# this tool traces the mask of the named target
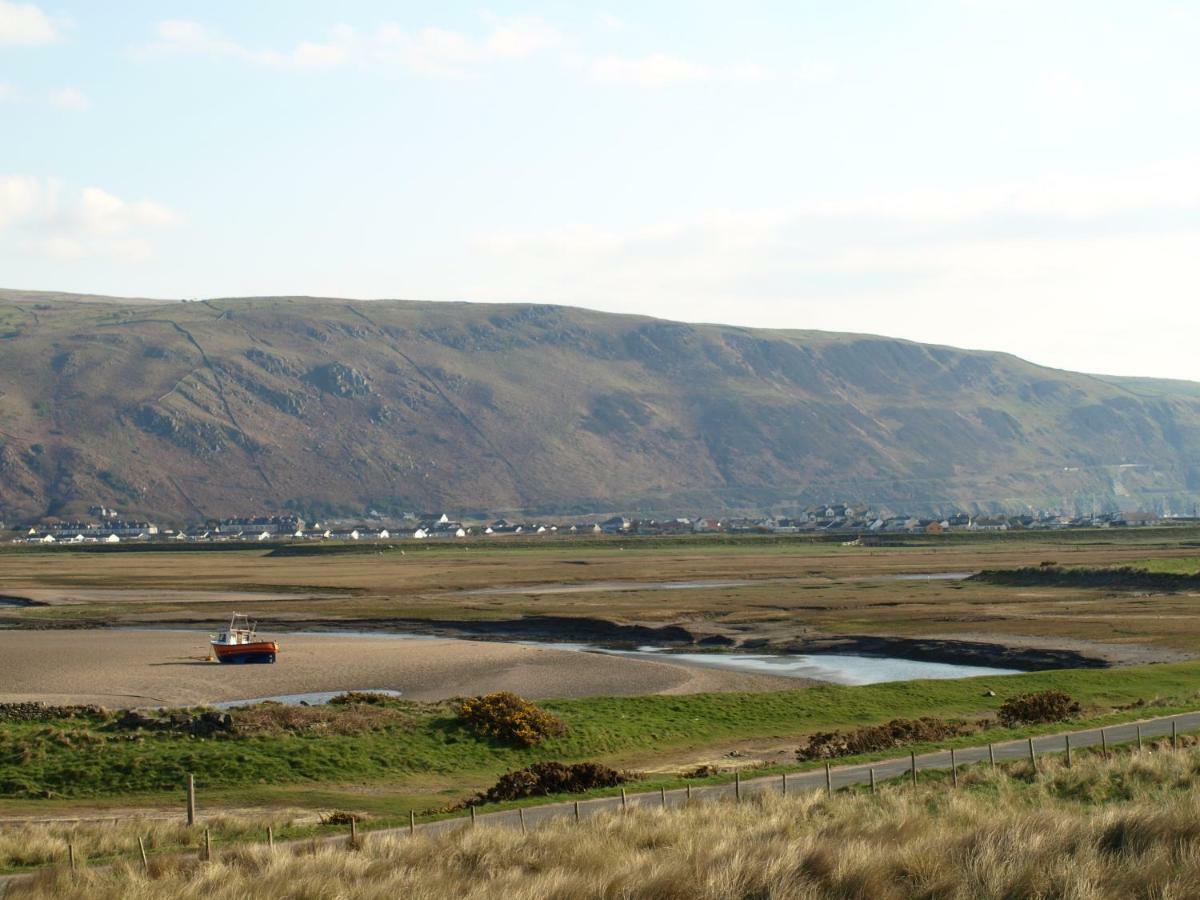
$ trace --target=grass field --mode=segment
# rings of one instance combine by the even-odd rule
[[[801,636],[858,635],[1034,642],[1124,654],[1124,662],[1200,654],[1200,624],[1194,595],[1072,587],[1015,588],[968,581],[907,581],[893,576],[1027,566],[1132,566],[1156,572],[1195,571],[1196,529],[1148,529],[1139,531],[904,539],[900,546],[871,548],[775,539],[557,541],[544,543],[429,545],[379,553],[325,551],[303,556],[274,556],[263,550],[99,553],[6,551],[0,554],[0,594],[32,597],[44,606],[0,607],[0,628],[172,622],[219,623],[232,609],[255,614],[278,628],[324,625],[412,628],[431,623],[527,622],[550,616],[652,625],[678,624],[696,635],[719,634],[764,647],[786,647]],[[546,704],[571,724],[570,734],[527,752],[480,742],[463,733],[443,706],[395,705],[395,716],[344,728],[336,723],[267,730],[204,740],[178,734],[121,732],[108,718],[0,725],[0,814],[39,816],[71,811],[179,808],[184,774],[194,772],[205,802],[216,808],[283,810],[353,809],[382,822],[446,807],[491,784],[500,773],[540,760],[594,760],[648,774],[643,786],[677,783],[680,771],[702,763],[766,767],[794,766],[791,753],[807,733],[918,715],[987,719],[1011,693],[1055,686],[1081,699],[1089,722],[1142,716],[1139,700],[1165,712],[1196,707],[1200,662],[1178,663],[1048,672],[981,680],[912,682],[852,688],[831,685],[784,692],[555,700]],[[736,582],[719,586],[654,591],[651,582]],[[591,587],[588,582],[642,582],[636,590]],[[572,586],[573,593],[540,593],[538,586]],[[510,585],[513,593],[474,593]]]
[[[385,817],[428,812],[458,801],[494,781],[499,774],[540,760],[593,761],[645,772],[647,786],[678,782],[679,772],[702,761],[728,766],[722,752],[741,746],[741,766],[796,768],[791,752],[806,733],[923,715],[972,720],[990,719],[1006,697],[1051,688],[1068,691],[1085,705],[1079,722],[1112,722],[1160,712],[1182,711],[1199,705],[1200,662],[1132,668],[1049,672],[996,678],[903,682],[855,687],[825,685],[797,691],[561,700],[543,704],[568,723],[569,733],[527,750],[478,739],[463,729],[449,705],[392,701],[385,707],[252,708],[233,713],[238,732],[204,739],[177,732],[132,731],[118,727],[116,714],[90,714],[46,722],[6,723],[0,728],[0,792],[10,800],[0,803],[8,812],[69,806],[80,801],[177,806],[186,774],[194,773],[200,790],[211,803],[347,807]],[[998,740],[1016,733],[994,727],[959,743]]]
[[[1079,753],[1070,769],[1058,758],[1044,758],[1036,773],[1022,762],[991,771],[982,765],[961,770],[956,792],[945,775],[927,777],[916,790],[903,783],[884,784],[876,796],[860,789],[824,795],[754,795],[742,803],[698,802],[684,809],[604,813],[579,823],[553,823],[526,833],[504,828],[462,828],[447,834],[365,839],[357,850],[331,845],[219,849],[213,862],[154,859],[146,872],[129,860],[110,868],[57,869],[14,891],[12,897],[177,898],[303,897],[550,898],[861,898],[963,898],[1061,897],[1082,899],[1194,897],[1200,891],[1200,755],[1195,749],[1117,753],[1108,760]],[[37,839],[62,860],[64,835],[44,834]],[[128,842],[134,834],[117,832],[111,838]]]
[[[893,580],[896,575],[1036,566],[1049,561],[1064,567],[1134,565],[1158,572],[1195,570],[1200,533],[1193,527],[1034,534],[926,536],[900,539],[897,546],[872,548],[772,537],[570,540],[408,545],[392,550],[358,546],[320,546],[302,556],[276,556],[265,550],[109,553],[9,550],[0,554],[0,580],[6,593],[42,598],[46,605],[22,608],[0,606],[0,624],[33,626],[162,622],[218,623],[232,608],[252,612],[276,627],[305,627],[315,624],[399,628],[511,623],[513,630],[548,616],[682,626],[697,636],[714,635],[778,647],[814,635],[867,635],[1039,641],[1077,640],[1109,645],[1105,652],[1122,662],[1171,658],[1169,653],[1200,654],[1200,618],[1194,615],[1195,599],[1185,594],[1124,592],[1073,586],[1021,590],[978,582]],[[686,589],[653,590],[651,582],[701,582]],[[610,582],[645,582],[645,590],[613,590]],[[542,593],[537,586],[572,585],[574,593]],[[513,587],[512,593],[475,593],[499,587]],[[237,600],[222,600],[221,592],[238,591]],[[706,588],[704,581],[740,582]]]

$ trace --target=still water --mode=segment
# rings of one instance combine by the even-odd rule
[[[872,657],[849,654],[762,654],[740,653],[668,653],[661,648],[643,647],[633,650],[613,650],[575,643],[530,643],[526,645],[556,649],[597,652],[636,658],[659,658],[675,662],[750,673],[809,679],[848,685],[858,685],[919,679],[951,679],[978,676],[1021,674],[1017,669],[945,663],[888,657]]]

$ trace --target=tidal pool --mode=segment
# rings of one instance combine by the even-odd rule
[[[1023,670],[1005,668],[914,660],[892,657],[874,657],[849,654],[780,654],[722,653],[684,653],[668,652],[665,648],[645,646],[634,650],[616,650],[584,644],[563,642],[547,643],[527,642],[529,646],[540,646],[553,649],[595,652],[638,658],[659,658],[666,661],[752,673],[816,680],[848,685],[858,685],[920,679],[951,679],[978,676],[992,676],[1021,674]]]

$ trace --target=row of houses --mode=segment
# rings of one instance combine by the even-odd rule
[[[293,515],[224,518],[177,530],[142,521],[115,519],[115,511],[105,509],[102,521],[60,521],[32,527],[14,541],[47,544],[116,543],[128,541],[214,542],[428,540],[499,536],[668,535],[720,533],[751,534],[857,533],[861,534],[971,532],[1048,529],[1130,527],[1156,524],[1162,520],[1152,513],[1134,512],[1070,516],[1049,512],[1012,516],[977,516],[962,512],[935,518],[875,512],[866,507],[838,504],[811,507],[796,515],[756,517],[681,517],[662,519],[615,516],[599,521],[564,522],[497,519],[488,524],[470,524],[450,519],[448,515],[421,518],[407,517],[398,524],[308,523]]]

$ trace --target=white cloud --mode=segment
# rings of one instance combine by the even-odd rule
[[[693,219],[622,228],[602,228],[580,224],[538,231],[499,232],[480,236],[470,281],[454,284],[454,295],[569,303],[632,313],[649,309],[669,318],[771,327],[871,332],[958,345],[1001,349],[1080,370],[1131,374],[1135,365],[1159,375],[1200,379],[1200,366],[1189,346],[1200,324],[1200,307],[1192,296],[1200,277],[1200,160],[1187,159],[1103,177],[1068,176],[994,185],[967,192],[930,191],[827,199],[787,209],[717,212]],[[1161,348],[1153,368],[1131,350],[1139,345]]]
[[[660,87],[691,82],[752,82],[764,80],[767,76],[766,68],[755,64],[747,63],[724,66],[712,66],[661,53],[654,53],[637,59],[612,56],[595,59],[590,65],[590,73],[594,80],[604,83],[624,83],[650,87]]]
[[[7,102],[24,104],[29,103],[41,104],[45,103],[63,109],[79,111],[89,109],[91,105],[90,100],[85,93],[77,88],[67,86],[41,94],[34,94],[20,89],[14,85],[0,82],[0,103]]]
[[[435,27],[408,29],[394,23],[384,23],[372,31],[359,33],[346,24],[333,28],[325,41],[303,41],[289,49],[251,48],[200,23],[187,20],[166,20],[157,25],[155,41],[139,50],[143,55],[158,56],[186,55],[231,58],[266,67],[302,69],[335,68],[352,65],[383,68],[401,68],[427,77],[462,78],[484,65],[549,56],[562,65],[586,71],[594,81],[656,87],[695,82],[758,82],[769,77],[765,67],[750,62],[725,65],[712,65],[664,53],[652,53],[644,57],[589,56],[571,48],[571,42],[561,30],[538,16],[503,17],[483,16],[484,28],[478,33]],[[811,63],[798,68],[801,79],[811,81],[827,80],[833,72],[827,65]],[[620,27],[619,19],[601,16],[602,27],[610,31]]]
[[[152,252],[151,235],[178,223],[178,217],[169,208],[152,201],[126,201],[98,187],[70,190],[58,180],[22,175],[0,176],[0,252],[6,250],[64,260],[98,257],[130,261],[147,258]]]
[[[61,38],[61,26],[37,6],[30,3],[9,2],[9,0],[0,0],[0,45],[39,45],[53,43]]]
[[[63,87],[50,93],[50,102],[59,108],[80,111],[89,109],[91,105],[89,98],[79,89],[72,87]]]
[[[411,31],[394,24],[384,24],[369,34],[360,34],[346,24],[334,27],[325,41],[303,41],[288,50],[249,48],[195,21],[170,20],[159,23],[156,41],[141,50],[148,55],[194,55],[232,58],[267,67],[306,69],[336,68],[349,65],[376,66],[398,66],[425,75],[444,77],[463,77],[470,66],[502,61],[523,59],[562,46],[565,39],[557,29],[537,17],[487,18],[487,29],[480,35],[432,27]]]

